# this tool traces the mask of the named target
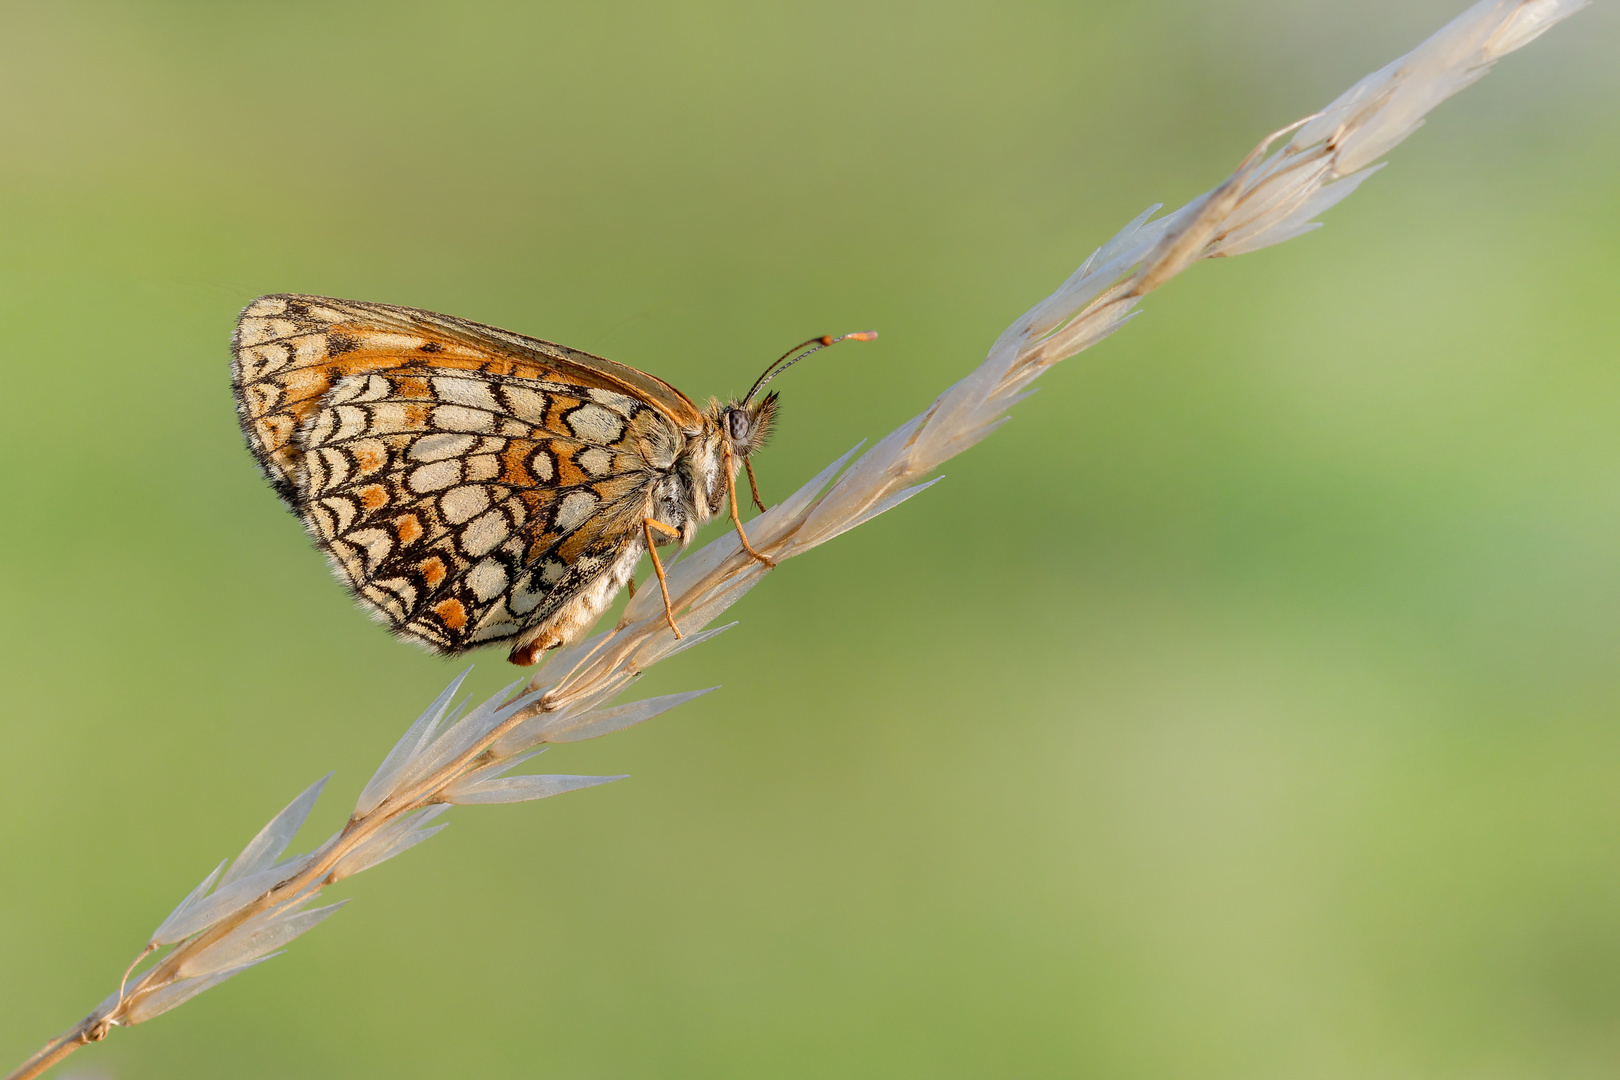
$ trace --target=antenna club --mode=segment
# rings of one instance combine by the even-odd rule
[[[876,331],[861,331],[845,335],[845,339],[857,341],[867,341],[876,340],[879,336]]]

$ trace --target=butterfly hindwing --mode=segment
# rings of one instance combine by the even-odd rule
[[[570,350],[432,313],[312,297],[278,296],[257,300],[244,312],[235,341],[235,386],[248,444],[280,495],[294,508],[354,594],[398,632],[446,653],[512,637],[540,624],[624,559],[638,556],[653,493],[684,445],[682,408],[697,412],[687,399],[650,376]],[[656,386],[636,385],[619,368]]]

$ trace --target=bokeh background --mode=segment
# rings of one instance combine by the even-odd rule
[[[1445,107],[1314,235],[1259,254],[1203,265],[1153,297],[1129,329],[1043,378],[1043,390],[923,497],[774,574],[734,610],[739,628],[650,672],[638,690],[724,689],[633,732],[549,753],[546,771],[632,773],[630,781],[537,804],[456,811],[444,836],[342,888],[358,901],[272,963],[69,1061],[64,1076],[145,1077],[1612,1077],[1620,1067],[1620,159],[1616,12],[1600,6],[1559,27]],[[1149,202],[1178,204],[1218,182],[1262,133],[1315,109],[1455,15],[1462,0],[1179,0],[946,4],[66,3],[0,5],[0,1060],[6,1068],[94,1006],[169,907],[304,785],[337,770],[304,841],[327,836],[396,735],[463,665],[396,643],[354,608],[255,472],[235,427],[226,352],[235,312],[257,293],[294,290],[418,305],[545,336],[652,370],[699,398],[743,389],[768,359],[802,336],[876,326],[880,342],[833,351],[783,378],[784,426],[758,467],[776,499],[859,439],[884,434],[975,364],[1000,330]],[[475,658],[479,695],[513,678],[498,649]]]

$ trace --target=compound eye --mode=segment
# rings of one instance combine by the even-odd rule
[[[749,423],[746,413],[741,410],[729,410],[728,415],[728,425],[731,438],[735,440],[742,440],[747,436]]]

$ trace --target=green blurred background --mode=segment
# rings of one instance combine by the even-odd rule
[[[1556,29],[1440,111],[1319,233],[1260,254],[1201,266],[1154,297],[1130,329],[1044,378],[1044,390],[925,496],[774,574],[734,610],[739,628],[648,673],[639,695],[721,684],[724,690],[632,732],[550,753],[546,771],[633,773],[627,782],[535,805],[455,811],[446,835],[342,888],[359,901],[269,965],[72,1059],[62,1073],[106,1077],[1612,1077],[1620,1068],[1620,259],[1617,14],[1601,6]],[[240,305],[266,291],[305,291],[428,307],[554,339],[652,370],[697,397],[740,390],[787,344],[814,333],[878,327],[881,342],[837,350],[783,378],[784,427],[759,466],[767,497],[780,498],[857,439],[884,434],[975,364],[998,332],[1150,201],[1178,204],[1218,182],[1255,141],[1416,44],[1464,6],[1460,0],[954,4],[87,3],[0,6],[0,689],[0,1067],[8,1067],[95,1005],[170,906],[306,784],[338,771],[304,841],[326,836],[404,725],[461,667],[394,641],[354,608],[256,473],[237,434],[226,347]],[[470,677],[480,695],[514,677],[492,649]]]

